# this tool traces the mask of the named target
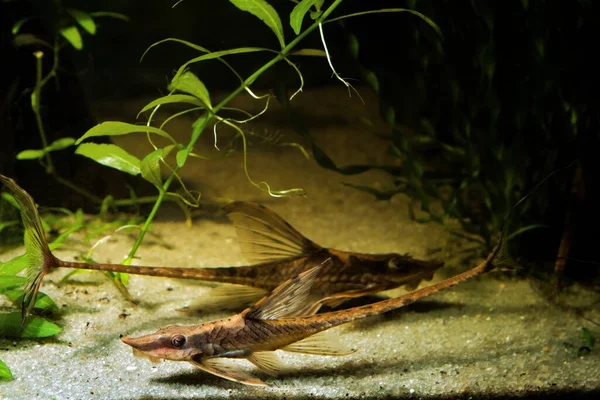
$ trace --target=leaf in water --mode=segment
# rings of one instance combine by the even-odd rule
[[[18,47],[36,45],[40,45],[44,46],[49,49],[52,49],[52,45],[35,35],[28,33],[24,34],[20,34],[16,35],[13,39],[13,46]]]
[[[0,361],[0,379],[7,380],[12,380],[13,378],[13,376],[10,370],[6,364],[1,360]]]
[[[94,18],[101,17],[112,17],[110,18],[120,19],[124,21],[129,21],[129,18],[125,15],[120,13],[104,11],[101,11],[97,12],[91,12],[89,15]]]
[[[206,113],[204,114],[194,121],[193,126],[192,124],[193,129],[191,137],[191,143],[196,143],[196,142],[208,123],[210,122],[209,116]]]
[[[160,160],[162,157],[163,149],[157,149],[145,156],[141,161],[140,165],[142,177],[151,183],[155,186],[160,190],[162,190],[162,182],[160,166]]]
[[[371,70],[366,70],[363,75],[363,78],[367,83],[371,89],[374,93],[379,94],[380,88],[379,82],[377,77],[374,72],[370,71]]]
[[[36,298],[36,301],[33,307],[42,313],[54,313],[59,311],[58,307],[54,301],[46,294],[42,292],[39,292]]]
[[[323,50],[319,49],[307,48],[303,48],[305,49],[301,49],[291,52],[290,55],[293,56],[310,56],[323,57],[327,57],[327,53]]]
[[[19,223],[19,221],[6,221],[4,222],[0,222],[0,232],[1,232],[5,229],[11,226],[18,225]]]
[[[513,239],[519,235],[531,230],[536,229],[542,228],[546,228],[550,227],[549,225],[539,224],[532,224],[527,226],[520,228],[513,232],[508,236],[507,241],[509,241]]]
[[[184,150],[179,150],[176,155],[176,161],[177,165],[179,168],[183,167],[186,161],[189,154],[189,151],[186,149],[182,149]]]
[[[54,336],[61,332],[62,328],[44,318],[38,317],[28,317],[23,324],[23,329],[21,329],[21,312],[13,312],[11,313],[4,313],[0,314],[0,337],[19,338],[38,338]]]
[[[281,48],[285,48],[285,43],[282,25],[280,18],[274,8],[264,0],[230,0],[231,3],[241,10],[252,14],[264,22],[275,34],[280,44]]]
[[[194,96],[185,94],[173,94],[164,96],[154,100],[143,107],[138,114],[138,115],[151,109],[159,105],[175,103],[187,103],[195,105],[201,107],[207,107],[204,103]]]
[[[356,60],[358,59],[360,50],[360,44],[356,36],[352,34],[349,34],[348,43],[347,47],[353,59]]]
[[[75,153],[92,159],[101,164],[133,175],[137,175],[141,173],[140,164],[140,160],[136,157],[128,153],[120,147],[113,144],[84,143],[84,144],[79,145]]]
[[[190,65],[197,62],[220,58],[227,55],[240,54],[256,52],[273,52],[272,50],[264,48],[250,47],[244,47],[242,48],[238,48],[227,50],[213,52],[209,52],[203,55],[192,59],[183,64],[177,71],[176,76],[183,74]],[[179,41],[171,38],[171,41],[175,41],[182,42],[185,44],[188,42]]]
[[[24,150],[20,152],[16,155],[17,160],[28,160],[41,159],[45,154],[46,153],[42,150],[38,150],[31,149],[27,150]]]
[[[583,327],[581,328],[582,332],[583,342],[585,346],[591,349],[594,347],[595,343],[595,339],[587,328]]]
[[[2,192],[1,195],[2,199],[9,203],[11,205],[18,210],[20,210],[20,208],[13,195],[7,192]]]
[[[95,126],[89,130],[74,143],[79,144],[84,140],[90,137],[107,136],[119,136],[134,133],[147,132],[154,133],[167,138],[171,139],[170,135],[166,132],[155,127],[143,125],[137,125],[116,121],[107,121]]]
[[[181,74],[174,77],[168,88],[170,91],[177,90],[190,94],[201,100],[207,108],[212,108],[209,93],[203,82],[196,77],[196,75],[189,71],[186,71]]]
[[[290,15],[290,24],[295,34],[299,35],[304,17],[309,10],[318,0],[302,0],[295,6]]]
[[[14,35],[16,35],[20,30],[24,23],[34,18],[35,17],[29,17],[21,19],[14,23],[11,29],[11,33]]]
[[[68,137],[66,138],[62,138],[55,141],[44,149],[32,149],[24,150],[17,154],[17,160],[24,160],[41,159],[47,152],[61,150],[67,148],[75,143],[75,139]]]
[[[40,313],[50,314],[58,311],[58,307],[54,301],[46,294],[42,292],[38,292],[36,297],[36,301],[32,308],[36,309]],[[22,289],[13,289],[4,291],[3,294],[9,298],[13,302],[18,305],[21,305],[23,300],[24,292]]]
[[[11,275],[0,275],[0,290],[21,286],[25,283],[25,278],[23,277]]]
[[[96,32],[96,25],[94,21],[89,14],[83,11],[77,9],[67,8],[66,10],[76,21],[81,27],[91,35],[94,35]]]
[[[56,140],[53,142],[45,149],[43,150],[49,151],[53,151],[62,150],[69,147],[73,145],[76,141],[74,138],[70,137],[64,137],[66,138],[61,138]]]
[[[435,22],[426,16],[414,10],[402,8],[384,8],[386,9],[381,9],[358,12],[329,19],[324,23],[329,23],[337,21],[348,18],[366,15],[369,14],[392,13],[404,13],[404,12],[412,14],[420,18],[425,22],[432,28],[434,29],[440,38],[443,38],[442,32]]]
[[[83,48],[83,44],[81,36],[78,29],[74,26],[69,26],[60,29],[61,34],[76,50],[80,50]]]
[[[324,13],[321,11],[311,11],[310,13],[310,17],[312,20],[316,20],[321,17],[321,15]]]

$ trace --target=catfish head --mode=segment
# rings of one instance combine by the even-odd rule
[[[135,357],[148,358],[151,362],[156,363],[163,359],[174,361],[190,361],[194,355],[202,353],[201,346],[198,346],[198,339],[205,336],[207,329],[203,329],[204,325],[196,326],[184,326],[172,325],[159,330],[157,332],[134,338],[129,336],[122,337],[121,340],[126,344],[132,347]]]
[[[399,285],[405,285],[409,288],[418,286],[420,280],[431,280],[435,271],[445,264],[441,261],[431,261],[416,259],[407,254],[402,255],[397,253],[377,254],[347,253],[346,261],[353,271],[363,270],[365,274],[369,274],[375,280],[383,279],[398,286]],[[329,249],[330,252],[336,252],[339,258],[345,252]]]

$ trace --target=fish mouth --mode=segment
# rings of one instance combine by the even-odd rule
[[[121,338],[124,343],[132,347],[132,354],[137,358],[149,359],[152,364],[158,364],[162,360],[160,357],[152,356],[138,348],[139,344],[139,338],[134,338],[126,336]]]
[[[133,355],[137,358],[148,359],[153,365],[159,364],[162,359],[158,357],[151,356],[137,349],[133,348],[132,351]]]

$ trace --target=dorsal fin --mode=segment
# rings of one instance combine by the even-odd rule
[[[314,315],[316,307],[320,307],[319,299],[310,299],[311,288],[322,267],[331,261],[330,257],[317,266],[312,268],[285,282],[272,291],[270,295],[262,299],[243,313],[245,318],[261,320],[273,320],[281,318],[286,318],[308,315]]]
[[[225,206],[224,209],[235,227],[242,251],[250,263],[257,263],[278,260],[307,254],[322,248],[304,236],[273,211],[261,205],[249,202],[235,201]]]

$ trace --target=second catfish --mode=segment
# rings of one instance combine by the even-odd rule
[[[441,262],[417,260],[408,255],[391,254],[364,254],[324,248],[305,237],[270,209],[254,203],[236,201],[225,206],[225,211],[236,227],[242,250],[249,260],[259,264],[237,267],[205,268],[183,268],[160,266],[141,266],[64,261],[54,256],[50,250],[38,211],[31,196],[10,178],[0,175],[0,180],[12,194],[20,208],[26,232],[28,260],[28,268],[24,311],[35,302],[36,295],[45,274],[59,267],[118,272],[142,275],[208,281],[233,284],[224,286],[211,293],[212,307],[240,308],[254,303],[282,283],[324,262],[330,260],[315,278],[305,310],[305,314],[315,314],[323,304],[334,307],[348,299],[367,295],[403,286],[410,290],[418,286],[421,280],[430,280],[436,270],[442,266]],[[209,304],[203,303],[201,308],[206,309]]]

